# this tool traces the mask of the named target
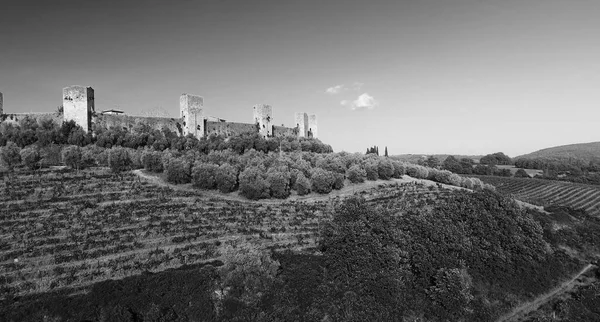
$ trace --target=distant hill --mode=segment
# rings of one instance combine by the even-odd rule
[[[561,159],[578,159],[586,162],[593,161],[600,162],[600,142],[592,142],[588,143],[582,143],[559,146],[548,148],[527,154],[515,157],[514,159],[525,158]]]
[[[413,163],[417,163],[421,159],[426,159],[431,154],[403,154],[399,155],[394,155],[389,157],[401,161]],[[477,163],[484,155],[452,155],[459,160],[463,158],[467,158],[472,159]],[[442,162],[451,154],[434,154],[432,155]]]

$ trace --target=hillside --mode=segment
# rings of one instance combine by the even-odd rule
[[[583,143],[566,145],[547,148],[527,154],[515,157],[515,159],[524,158],[563,159],[568,159],[570,158],[582,160],[586,162],[593,161],[600,161],[600,142],[592,142],[588,143]]]

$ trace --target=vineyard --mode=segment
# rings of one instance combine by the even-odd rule
[[[138,275],[145,271],[158,272],[188,264],[196,264],[218,259],[224,248],[246,245],[277,250],[314,251],[321,221],[329,217],[337,198],[332,198],[325,201],[284,201],[270,204],[225,200],[207,196],[200,190],[176,190],[156,185],[131,173],[113,174],[108,169],[99,168],[80,171],[67,171],[23,172],[6,176],[0,184],[1,193],[0,200],[0,300],[14,294],[19,296],[54,291],[79,292],[100,281]],[[370,202],[394,209],[406,207],[433,205],[440,194],[450,191],[441,187],[412,182],[386,184],[360,193]]]
[[[596,185],[589,185],[530,178],[513,178],[507,177],[477,176],[484,182],[494,185],[500,192],[514,196],[514,198],[519,200],[542,206],[555,205],[567,206],[576,209],[583,209],[588,213],[596,216],[600,216],[600,187]]]

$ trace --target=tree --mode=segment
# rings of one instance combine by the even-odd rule
[[[228,193],[233,191],[237,188],[238,174],[238,170],[233,166],[227,163],[223,163],[225,164],[220,165],[216,171],[216,175],[215,175],[217,183],[217,187],[220,191],[224,193]]]
[[[41,162],[41,157],[39,152],[38,149],[33,146],[23,148],[20,152],[21,159],[24,165],[29,168],[29,169],[34,170],[40,167],[41,165],[40,160]]]
[[[240,194],[245,197],[249,199],[256,200],[260,199],[269,198],[270,194],[269,184],[265,179],[265,169],[261,167],[255,166],[250,166],[240,173],[239,178],[239,186]]]
[[[290,194],[290,175],[289,170],[283,167],[279,167],[277,168],[270,168],[267,172],[266,177],[270,190],[270,195],[275,198],[282,199],[287,198]]]
[[[314,168],[311,172],[311,180],[312,190],[318,193],[325,194],[331,192],[333,188],[335,182],[335,178],[334,173],[320,168]]]
[[[300,173],[297,177],[296,179],[295,186],[295,190],[297,191],[298,195],[305,195],[311,192],[311,184],[309,180],[304,174]]]
[[[68,146],[62,150],[62,159],[65,164],[70,167],[78,170],[81,166],[82,155],[82,151],[80,147],[79,146],[71,145],[72,146]]]
[[[4,164],[10,169],[12,170],[14,166],[18,165],[21,161],[20,148],[14,142],[10,141],[4,146],[0,150],[0,155]]]
[[[217,185],[217,181],[216,174],[219,167],[214,164],[197,162],[193,167],[191,172],[192,178],[192,183],[194,187],[205,189],[214,189]]]
[[[367,159],[364,164],[364,168],[366,172],[366,176],[367,180],[375,181],[379,178],[378,169],[378,160],[376,159]]]
[[[385,155],[383,156],[388,157],[388,153],[387,146],[385,148]]]
[[[425,161],[425,166],[432,168],[436,168],[439,167],[440,163],[440,162],[435,156],[431,155],[427,157],[427,158]]]
[[[129,169],[132,163],[132,161],[126,148],[118,147],[112,147],[108,152],[108,160],[109,166],[113,172],[118,173]]]
[[[514,177],[529,178],[531,178],[530,177],[524,169],[520,168],[515,172]]]
[[[392,163],[389,159],[385,158],[383,159],[379,159],[378,162],[379,160],[377,167],[378,177],[381,179],[385,180],[389,180],[394,174],[394,167]]]
[[[394,172],[393,177],[394,178],[400,179],[405,174],[406,170],[404,164],[399,161],[395,161],[395,159],[392,163],[394,168]]]
[[[350,167],[347,172],[347,176],[351,183],[361,183],[365,181],[365,178],[367,174],[365,170],[358,165],[356,164]]]
[[[443,169],[456,173],[463,173],[463,168],[458,160],[453,156],[448,156],[444,161],[442,164]]]
[[[190,167],[188,163],[178,158],[172,158],[167,164],[165,168],[165,172],[167,181],[172,183],[179,184],[189,183],[191,180]]]
[[[152,172],[162,172],[163,170],[162,155],[160,152],[154,151],[145,151],[142,155],[142,163],[145,169]]]
[[[398,320],[409,304],[405,300],[411,280],[410,267],[406,253],[400,247],[400,236],[391,216],[382,209],[376,209],[368,205],[364,199],[357,197],[351,197],[336,208],[332,222],[326,223],[322,232],[319,247],[323,254],[328,280],[326,284],[331,300],[330,307],[345,307],[341,310],[329,309],[335,315],[332,320],[357,321],[377,321]],[[344,294],[341,298],[332,294]]]

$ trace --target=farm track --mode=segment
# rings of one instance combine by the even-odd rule
[[[450,191],[432,182],[405,177],[394,181],[368,182],[362,185],[350,185],[332,195],[312,195],[284,200],[248,201],[235,194],[222,194],[212,191],[198,191],[187,185],[176,186],[165,183],[157,177],[138,171],[120,176],[108,175],[102,168],[71,173],[42,173],[34,184],[26,175],[23,181],[18,176],[0,181],[0,190],[10,189],[10,194],[0,201],[0,299],[10,295],[24,295],[57,290],[78,290],[101,281],[135,275],[146,270],[155,272],[183,265],[200,263],[219,258],[224,247],[251,247],[279,249],[306,250],[315,248],[321,220],[328,220],[336,200],[356,193],[363,195],[370,203],[383,204],[390,208],[402,207],[404,197],[418,195],[419,207],[434,203],[438,197]],[[40,198],[56,192],[60,192],[58,199]]]
[[[496,322],[512,322],[521,321],[528,314],[536,310],[549,301],[559,295],[570,290],[575,286],[577,279],[591,269],[595,265],[589,264],[571,278],[548,292],[541,295],[532,300],[525,303],[515,308],[509,313],[499,318]]]

